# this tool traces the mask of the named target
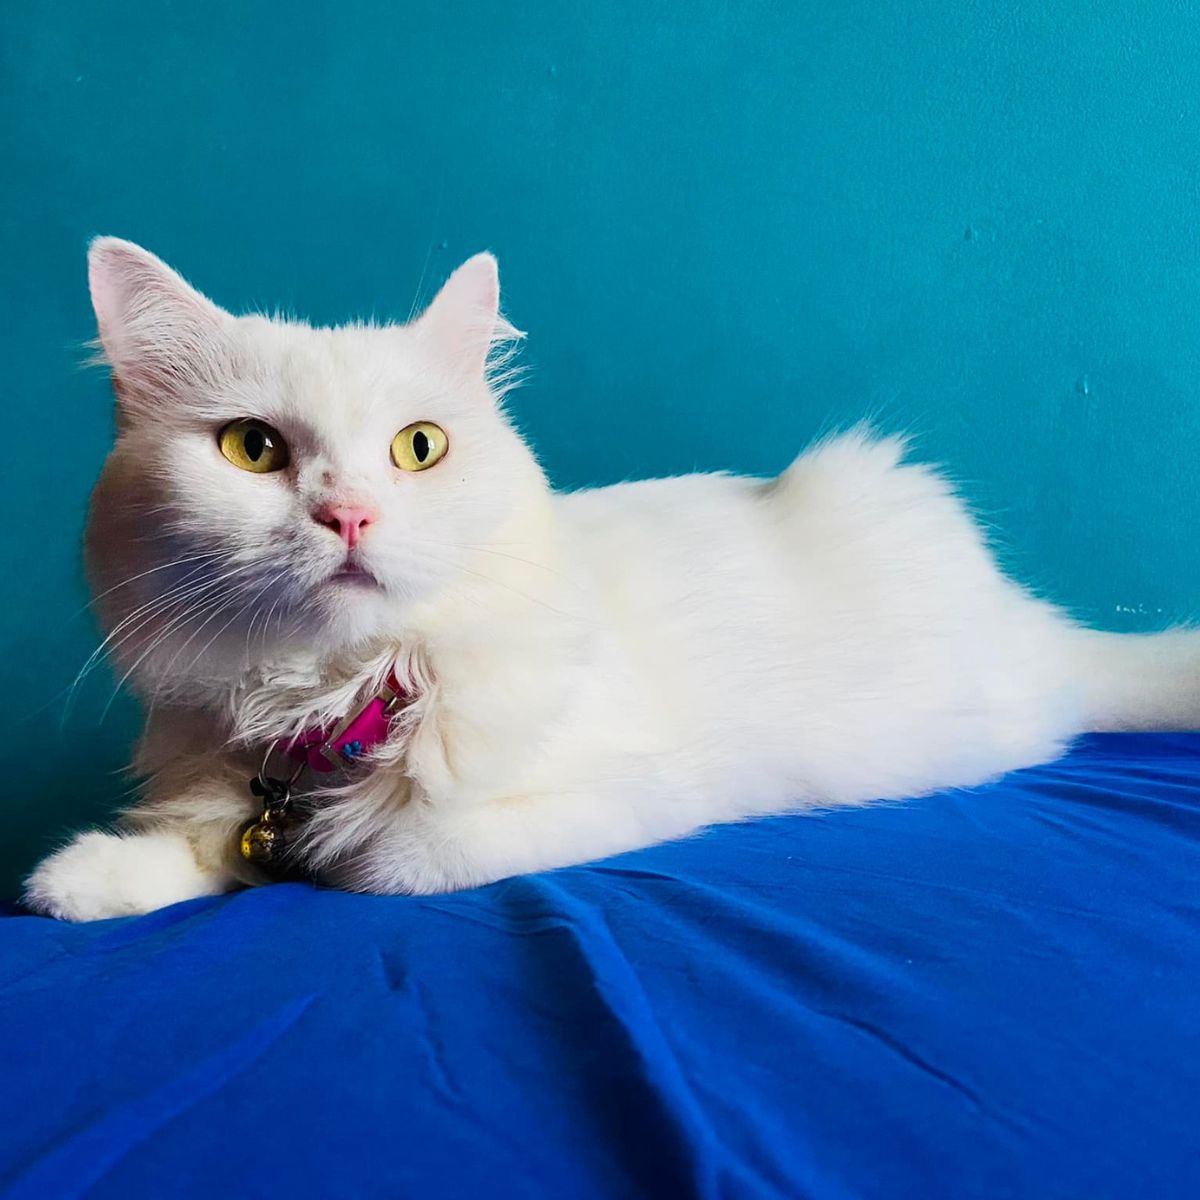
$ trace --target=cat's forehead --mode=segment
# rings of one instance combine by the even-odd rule
[[[398,411],[425,404],[443,389],[435,364],[426,360],[415,337],[406,328],[357,325],[325,328],[246,317],[243,326],[243,361],[272,403],[311,420],[358,424],[376,418],[393,420]]]

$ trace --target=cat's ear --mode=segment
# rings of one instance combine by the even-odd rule
[[[494,256],[485,252],[473,256],[456,269],[415,324],[418,335],[451,369],[466,375],[483,377],[490,349],[494,344],[523,336],[500,315],[498,265]]]
[[[191,286],[156,256],[129,241],[103,236],[92,241],[88,257],[89,286],[104,360],[110,365],[118,398],[125,403],[153,403],[218,373],[223,360],[228,327],[233,319]]]

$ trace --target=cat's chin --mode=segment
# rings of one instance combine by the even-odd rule
[[[384,635],[395,619],[395,605],[382,585],[368,572],[337,573],[319,585],[313,596],[318,628],[312,631],[317,643],[326,649],[336,649]]]

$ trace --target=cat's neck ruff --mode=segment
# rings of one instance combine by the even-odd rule
[[[335,724],[318,724],[307,727],[294,736],[276,743],[274,748],[302,767],[320,774],[326,774],[367,758],[387,741],[394,718],[412,698],[401,683],[393,668],[384,681],[365,703],[356,707]]]
[[[411,642],[403,643],[388,641],[366,652],[321,662],[290,659],[282,663],[263,666],[247,676],[224,696],[229,742],[249,747],[285,746],[310,740],[316,732],[338,730],[375,697],[390,693],[404,697],[405,707],[429,690],[431,682],[424,657]]]

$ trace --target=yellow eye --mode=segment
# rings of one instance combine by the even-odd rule
[[[413,472],[422,471],[433,466],[443,458],[448,448],[448,440],[444,431],[437,425],[429,422],[416,422],[401,430],[392,441],[391,456],[396,466],[403,470]]]
[[[218,444],[223,455],[230,463],[245,471],[255,473],[267,473],[281,470],[289,464],[289,453],[287,445],[281,434],[268,425],[255,419],[242,419],[231,422],[222,428],[218,436]]]

